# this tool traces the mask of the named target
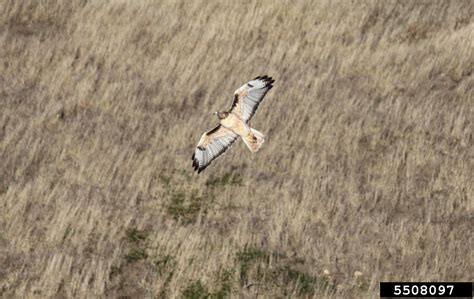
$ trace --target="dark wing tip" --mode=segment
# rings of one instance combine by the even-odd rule
[[[193,154],[193,161],[192,166],[195,172],[196,170],[198,174],[202,172],[210,163],[207,165],[200,166],[199,163],[199,161],[195,158],[195,154]]]
[[[269,80],[265,81],[266,82],[266,86],[268,89],[269,90],[273,87],[273,83],[276,81],[274,80],[270,77]]]
[[[197,169],[198,174],[199,174],[207,168],[207,167],[210,163],[209,164],[201,167]]]
[[[195,154],[193,154],[192,159],[193,163],[192,161],[192,166],[194,170],[197,170],[199,167],[199,161],[196,159]]]
[[[261,75],[263,76],[258,76],[252,80],[263,80],[264,81],[268,79],[269,77],[266,75]]]
[[[264,76],[258,76],[252,80],[261,80],[265,82],[267,86],[272,84],[276,81],[273,78],[267,75],[262,75]]]

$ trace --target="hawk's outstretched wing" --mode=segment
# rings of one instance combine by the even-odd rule
[[[211,130],[203,134],[198,144],[192,157],[194,169],[199,173],[205,169],[212,161],[222,154],[236,141],[239,136],[235,133],[228,129],[220,125]]]
[[[243,120],[244,120],[247,124],[255,113],[259,105],[263,100],[266,93],[274,86],[272,85],[275,81],[271,77],[265,76],[259,76],[245,84],[235,91],[234,96],[234,100],[230,112],[236,113]]]

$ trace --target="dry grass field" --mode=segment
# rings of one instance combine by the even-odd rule
[[[71,1],[1,0],[0,9],[0,298],[378,298],[379,281],[473,281],[474,173],[474,1],[258,1],[219,2],[215,1]],[[259,153],[252,155],[241,141],[199,175],[193,172],[191,156],[201,134],[218,123],[212,112],[230,107],[234,90],[256,75],[269,75],[277,79],[251,124],[266,135],[266,141]]]

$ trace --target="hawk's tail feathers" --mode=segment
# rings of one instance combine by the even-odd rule
[[[252,128],[250,128],[252,134],[250,134],[242,138],[244,142],[247,146],[251,152],[257,152],[260,148],[264,142],[264,134]]]

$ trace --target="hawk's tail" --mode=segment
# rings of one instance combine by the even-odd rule
[[[243,138],[244,143],[245,143],[251,152],[257,152],[260,148],[264,142],[264,134],[252,128],[250,129],[252,133],[244,137]]]

